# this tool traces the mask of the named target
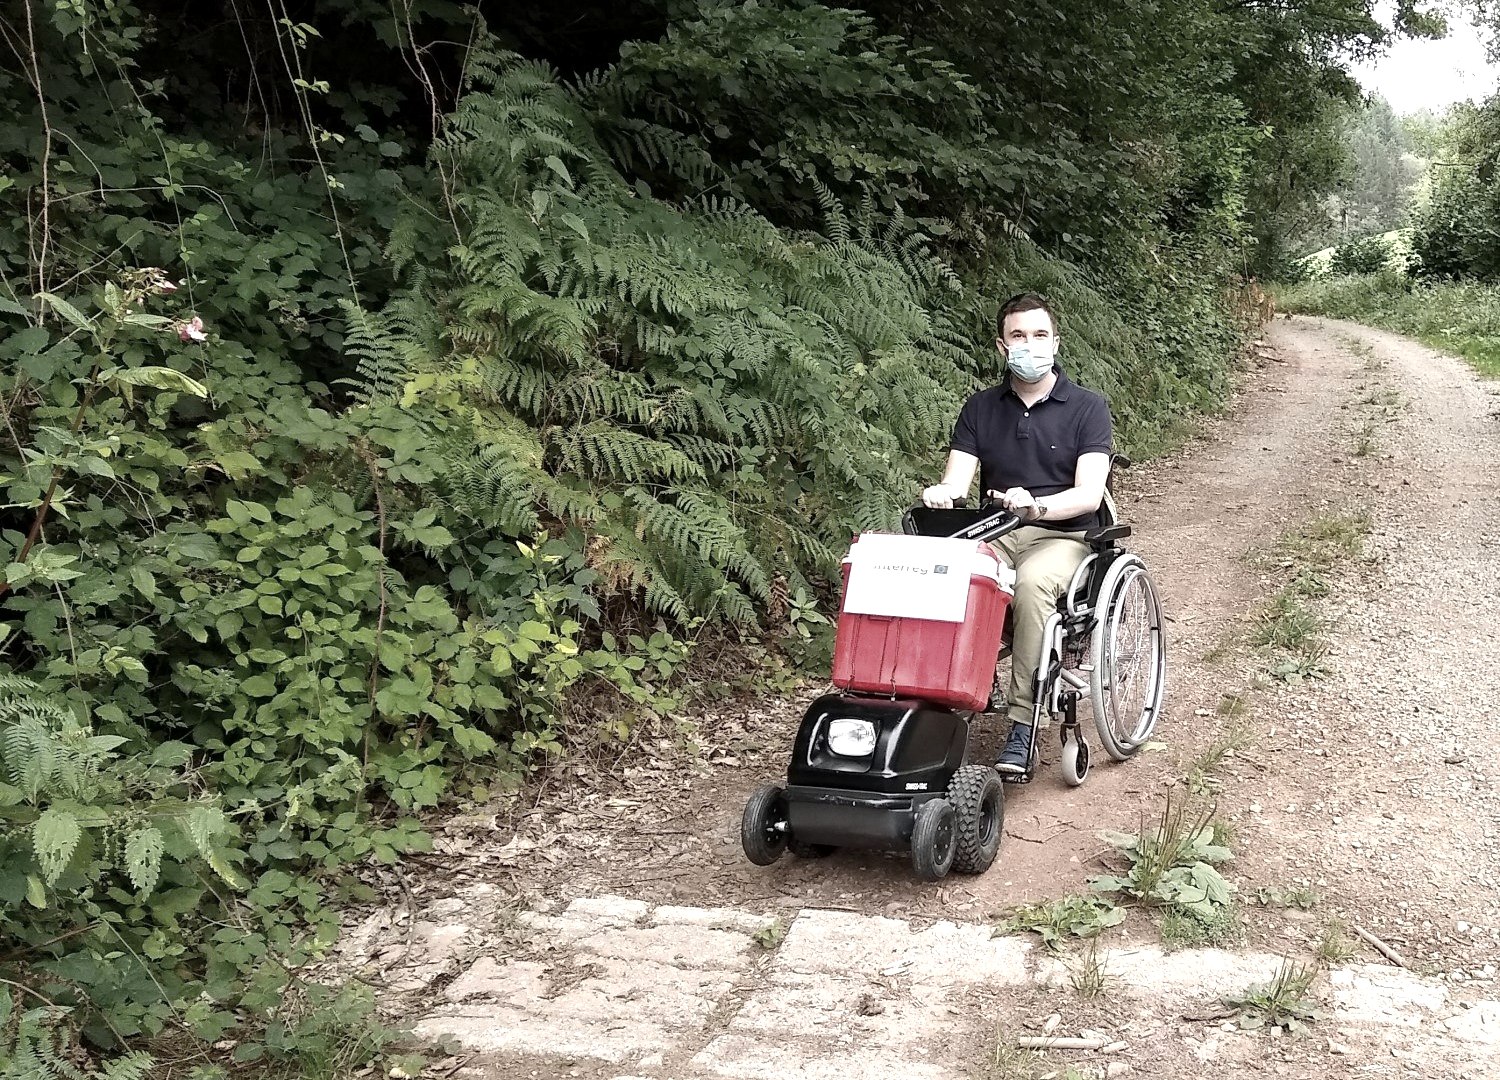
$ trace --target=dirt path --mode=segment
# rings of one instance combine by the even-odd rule
[[[1500,596],[1500,517],[1492,471],[1500,458],[1497,398],[1457,361],[1387,334],[1333,322],[1278,320],[1233,412],[1174,458],[1125,474],[1122,506],[1169,611],[1170,700],[1156,749],[1123,766],[1101,765],[1078,790],[1061,783],[1052,742],[1041,778],[1009,793],[1002,857],[986,875],[921,885],[901,857],[851,853],[757,869],[738,850],[739,808],[754,784],[780,774],[805,695],[701,718],[704,759],[689,767],[666,745],[614,778],[571,777],[525,809],[453,822],[439,843],[438,872],[414,881],[406,909],[379,912],[347,939],[346,961],[386,984],[388,1008],[461,1038],[455,1076],[1032,1076],[1048,1071],[1034,1061],[992,1061],[998,1026],[1006,1039],[1055,1013],[1061,1030],[1095,1029],[1123,1048],[1056,1058],[1116,1077],[1128,1069],[1184,1078],[1232,1061],[1290,1076],[1491,1075],[1500,1071],[1500,1013],[1495,982],[1500,956],[1500,751],[1496,744],[1500,643],[1492,632]],[[1250,745],[1220,769],[1219,814],[1232,826],[1245,933],[1238,952],[1160,953],[1157,925],[1142,911],[1109,936],[1106,965],[1119,991],[1084,1002],[1055,962],[1018,939],[990,939],[986,927],[1017,903],[1078,893],[1102,869],[1100,829],[1135,827],[1229,722],[1250,731]],[[1373,518],[1366,558],[1339,575],[1322,609],[1333,622],[1323,678],[1290,684],[1266,676],[1272,660],[1247,642],[1256,617],[1287,571],[1258,558],[1288,529],[1322,515],[1363,511]],[[1240,1035],[1203,1016],[1216,996],[1266,976],[1278,955],[1306,957],[1327,918],[1356,921],[1404,953],[1418,975],[1375,966],[1333,971],[1319,985],[1333,1015],[1302,1040]],[[1299,889],[1313,911],[1255,904],[1260,889]],[[1219,715],[1227,693],[1248,711],[1232,722]],[[984,730],[976,753],[993,754],[1000,732]]]

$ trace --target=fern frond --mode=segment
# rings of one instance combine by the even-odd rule
[[[559,435],[556,440],[565,466],[583,474],[635,483],[657,480],[674,481],[704,478],[702,466],[668,443],[602,422],[593,422],[581,428]]]

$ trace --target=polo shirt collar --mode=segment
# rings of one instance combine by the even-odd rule
[[[1046,397],[1041,400],[1054,400],[1065,403],[1068,399],[1071,389],[1075,384],[1070,380],[1060,363],[1054,357],[1054,370],[1056,374],[1056,379],[1053,386]],[[1012,380],[1008,369],[1003,378],[1002,384],[1004,391],[1008,393],[1012,391]]]

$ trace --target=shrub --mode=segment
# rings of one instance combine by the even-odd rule
[[[1346,241],[1335,249],[1330,264],[1330,271],[1334,274],[1368,274],[1377,272],[1387,267],[1392,257],[1392,245],[1383,237],[1378,235]]]

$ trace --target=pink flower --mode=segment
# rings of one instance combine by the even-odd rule
[[[175,328],[181,341],[185,342],[203,342],[207,340],[207,335],[204,331],[204,325],[200,317],[195,316],[190,321],[176,324]]]

